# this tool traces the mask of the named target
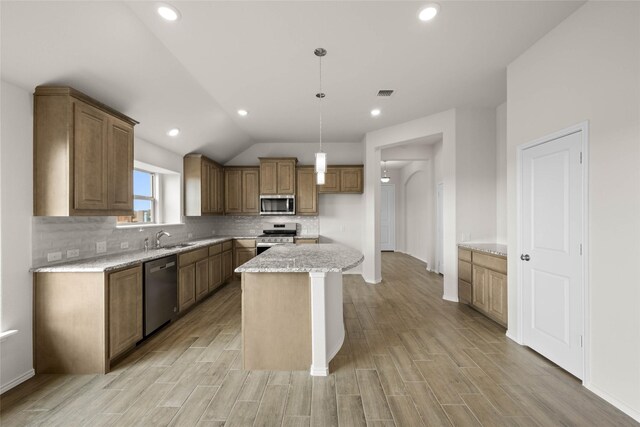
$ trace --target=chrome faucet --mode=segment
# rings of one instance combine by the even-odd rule
[[[160,238],[164,236],[171,237],[171,234],[162,230],[160,230],[160,231],[156,233],[156,248],[161,248],[161,245]]]

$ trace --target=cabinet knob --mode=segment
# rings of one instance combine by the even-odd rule
[[[528,254],[521,254],[520,259],[524,261],[529,261],[530,259],[530,255]]]

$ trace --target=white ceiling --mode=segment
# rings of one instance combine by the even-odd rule
[[[173,24],[162,20],[155,12],[155,2],[1,2],[1,78],[31,90],[38,84],[69,84],[139,120],[137,135],[180,154],[197,150],[223,162],[257,141],[304,142],[317,140],[318,128],[318,62],[312,51],[317,47],[325,47],[329,52],[323,61],[324,85],[324,139],[328,141],[360,141],[366,132],[458,106],[495,106],[506,100],[506,65],[580,6],[580,1],[490,1],[442,2],[441,12],[432,22],[422,23],[415,18],[421,2],[384,1],[374,2],[243,2],[176,1],[183,18]],[[396,89],[392,98],[376,98],[377,89]],[[175,125],[183,131],[177,139],[170,138],[164,133]],[[382,115],[373,119],[368,113],[374,107],[382,108]],[[235,113],[240,107],[249,110],[249,116],[242,118]]]

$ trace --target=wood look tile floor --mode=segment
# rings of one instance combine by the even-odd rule
[[[492,426],[631,426],[637,423],[581,386],[577,380],[536,354],[506,339],[504,329],[465,306],[441,300],[442,278],[426,271],[423,263],[403,254],[383,253],[383,283],[375,286],[366,285],[359,276],[345,276],[344,312],[347,337],[340,352],[332,362],[330,377],[311,377],[305,372],[241,371],[241,351],[240,282],[232,282],[129,355],[109,375],[38,375],[0,397],[2,426],[44,425],[77,426],[158,426],[162,425],[191,426]]]

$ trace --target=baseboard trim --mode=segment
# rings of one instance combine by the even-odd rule
[[[510,329],[507,329],[506,334],[505,332],[506,337],[510,339],[520,345],[523,345],[523,341],[522,343],[516,336],[512,334]]]
[[[31,369],[13,380],[7,383],[0,386],[0,395],[1,395],[20,384],[25,381],[31,378],[35,375],[35,370]]]
[[[607,393],[595,387],[591,384],[584,384],[584,387],[615,407],[629,416],[635,420],[635,421],[640,422],[640,412],[634,409]]]
[[[446,294],[444,294],[442,298],[445,300],[453,302],[459,302],[459,300],[457,296],[450,295]]]

